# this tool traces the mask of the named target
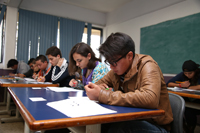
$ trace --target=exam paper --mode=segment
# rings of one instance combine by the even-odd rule
[[[68,116],[69,117],[80,117],[89,116],[105,114],[117,113],[118,112],[101,106],[95,102],[87,99],[77,98],[70,98],[72,99],[67,99],[59,101],[46,103],[48,104],[47,105],[51,107]]]
[[[25,78],[23,79],[29,82],[37,82],[37,80],[29,78]]]
[[[34,102],[39,101],[45,101],[47,100],[41,97],[31,97],[33,98],[30,97],[29,99]]]
[[[40,87],[32,87],[32,89],[43,89]]]
[[[84,91],[82,90],[78,90],[73,88],[67,87],[48,87],[49,90],[57,92],[70,92],[74,91],[78,92],[79,91]]]
[[[199,90],[186,89],[177,87],[167,87],[168,90],[177,91],[181,92],[182,91],[187,91],[196,92],[200,92]]]

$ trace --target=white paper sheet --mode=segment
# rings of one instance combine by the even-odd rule
[[[168,90],[177,91],[181,92],[182,91],[189,91],[196,92],[200,92],[199,90],[186,89],[177,87],[167,87]]]
[[[29,99],[34,102],[39,101],[45,101],[47,100],[41,97],[30,97]]]
[[[59,101],[46,103],[48,104],[47,105],[51,107],[68,116],[69,117],[79,117],[90,116],[104,114],[117,113],[117,111],[112,110],[105,108],[101,106],[95,102],[84,98],[86,100],[84,100],[81,98],[70,98],[72,99],[67,99]]]
[[[74,91],[78,92],[79,91],[84,91],[82,90],[78,90],[73,88],[67,87],[48,87],[49,90],[57,92],[70,92]]]
[[[32,82],[37,82],[37,80],[29,78],[23,78],[27,81]]]
[[[43,89],[40,87],[32,87],[32,89]]]

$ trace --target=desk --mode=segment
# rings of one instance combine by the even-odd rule
[[[100,124],[103,123],[132,120],[150,118],[163,115],[165,114],[164,110],[151,109],[147,109],[128,107],[114,106],[102,104],[100,104],[101,106],[117,111],[117,113],[92,116],[83,117],[71,118],[50,107],[46,105],[49,101],[50,102],[66,99],[69,97],[79,97],[86,96],[85,92],[55,92],[44,88],[39,90],[33,89],[31,87],[21,88],[9,87],[8,90],[17,106],[20,112],[26,123],[25,130],[23,130],[29,132],[28,128],[33,131],[55,129],[71,127],[69,129],[74,131],[75,130],[80,130],[77,132],[84,132],[89,130],[91,132],[96,133],[100,133]],[[30,97],[42,97],[48,101],[33,102],[28,98]],[[78,127],[80,128],[73,128],[75,127],[79,126]]]
[[[168,90],[169,93],[173,93],[179,95],[183,97],[187,97],[191,98],[200,99],[200,92],[198,91],[183,91],[185,90],[181,91],[173,91],[169,90],[171,91]],[[199,109],[200,111],[200,104],[191,102],[187,102],[186,100],[185,105],[185,106],[190,108]]]
[[[3,88],[3,86],[5,90],[4,91],[6,95],[6,88],[9,87],[48,87],[46,86],[56,87],[59,85],[57,84],[31,84],[31,83],[24,80],[20,80],[16,82],[13,81],[13,80],[5,78],[1,78],[3,79],[0,79],[0,87]],[[16,117],[14,118],[3,118],[2,117],[1,122],[12,122],[20,120],[18,110],[16,110]],[[11,101],[10,95],[11,94],[7,93],[7,99],[6,110],[0,111],[0,114],[7,114],[9,113],[10,105],[10,99]]]

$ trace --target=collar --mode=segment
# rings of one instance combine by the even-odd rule
[[[63,59],[64,59],[61,66],[59,67],[61,68],[65,66],[66,63],[67,65],[67,61],[64,57]]]

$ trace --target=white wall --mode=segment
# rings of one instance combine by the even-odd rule
[[[9,7],[7,7],[6,16],[6,24],[5,31],[6,29],[5,36],[5,40],[4,53],[7,53],[5,54],[4,54],[3,63],[0,63],[0,68],[7,68],[7,64],[8,60],[15,57],[15,52],[16,36],[17,22],[18,10],[17,8]]]
[[[131,36],[133,39],[136,45],[136,53],[139,53],[140,49],[140,28],[148,26],[159,23],[165,21],[174,19],[186,16],[200,12],[200,0],[186,0],[182,2],[180,2],[178,3],[162,9],[146,14],[136,18],[121,22],[121,20],[120,16],[126,15],[127,14],[122,14],[119,16],[119,20],[112,24],[110,23],[111,21],[110,19],[108,26],[106,26],[105,30],[106,36],[109,36],[111,33],[116,32],[123,32]],[[111,17],[113,16],[109,16],[107,17]]]

